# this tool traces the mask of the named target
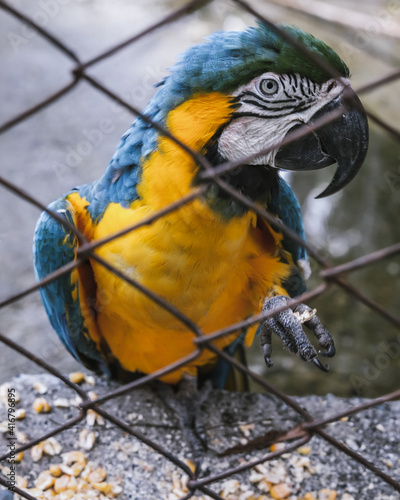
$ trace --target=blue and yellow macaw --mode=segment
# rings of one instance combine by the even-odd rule
[[[214,166],[227,161],[241,161],[241,166],[224,173],[223,180],[240,193],[272,213],[304,239],[304,232],[299,204],[291,188],[279,175],[279,169],[314,170],[338,162],[335,177],[323,194],[328,195],[341,189],[355,176],[365,157],[368,140],[367,118],[355,94],[347,101],[344,95],[350,93],[348,68],[335,52],[321,41],[294,27],[283,25],[281,29],[329,64],[339,78],[334,78],[302,52],[264,23],[242,32],[219,32],[187,50],[160,83],[144,114],[162,126]],[[192,320],[207,334],[261,312],[263,305],[271,308],[304,291],[304,270],[307,266],[307,257],[304,249],[221,189],[211,181],[203,196],[144,226],[97,248],[96,254],[135,280],[157,293]],[[73,356],[89,368],[123,379],[152,373],[194,352],[194,334],[179,320],[138,290],[89,257],[84,264],[41,288],[41,296],[51,323],[63,343]],[[124,135],[103,176],[93,183],[75,188],[49,206],[78,229],[89,242],[106,237],[146,218],[189,193],[201,180],[202,169],[190,154],[139,117]],[[79,241],[72,231],[44,212],[37,223],[34,240],[34,262],[37,278],[41,279],[76,258]],[[278,333],[287,347],[307,361],[316,359],[317,353],[306,337],[299,334],[300,320],[277,315],[275,319],[261,326],[265,358],[270,365],[270,332]],[[198,358],[160,379],[176,385],[182,378],[213,369],[217,361],[215,354],[205,349]],[[332,122],[293,143],[279,146],[287,134],[301,126],[312,124],[344,104],[341,115]],[[236,345],[241,331],[213,341],[219,349]],[[333,341],[315,331],[320,344],[332,354]],[[246,331],[244,342],[250,345],[256,331],[257,324]]]

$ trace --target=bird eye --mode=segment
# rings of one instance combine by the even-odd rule
[[[263,79],[260,83],[259,88],[260,86],[260,91],[265,95],[271,95],[275,94],[278,90],[278,83],[273,79]]]

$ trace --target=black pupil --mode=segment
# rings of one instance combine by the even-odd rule
[[[263,80],[261,86],[262,84],[261,90],[265,92],[263,93],[270,94],[275,93],[277,89],[277,83],[274,81],[276,80],[268,79],[267,80]]]

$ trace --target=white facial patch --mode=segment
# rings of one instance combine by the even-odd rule
[[[218,145],[219,153],[229,161],[243,161],[248,164],[256,165],[258,164],[274,166],[277,149],[272,149],[266,153],[262,151],[279,145],[293,126],[308,123],[316,112],[340,94],[349,83],[347,79],[338,80],[332,79],[319,85],[297,74],[293,75],[279,75],[275,73],[267,72],[255,78],[235,91],[233,95],[238,98],[240,104],[231,123],[224,129],[220,137]],[[246,160],[251,154],[256,156]]]

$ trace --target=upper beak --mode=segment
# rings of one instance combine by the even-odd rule
[[[297,128],[312,125],[320,119],[341,108],[341,115],[316,130],[311,130],[306,136],[282,146],[278,151],[275,157],[275,165],[280,168],[290,170],[313,170],[323,168],[337,162],[338,166],[332,181],[328,186],[317,198],[325,197],[337,192],[349,183],[355,176],[359,170],[365,158],[368,146],[368,123],[365,111],[358,97],[349,86],[342,93],[314,114],[307,125],[297,125],[290,130],[288,134]]]

